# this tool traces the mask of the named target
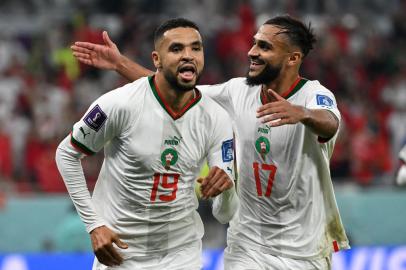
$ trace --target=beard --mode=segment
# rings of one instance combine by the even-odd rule
[[[266,64],[264,68],[258,75],[254,76],[250,76],[248,71],[246,78],[246,83],[250,86],[254,86],[264,84],[268,84],[272,82],[276,79],[277,79],[280,73],[282,67],[280,65],[278,66],[274,66],[270,64]]]
[[[197,70],[196,73],[196,80],[195,82],[185,83],[180,82],[177,78],[176,75],[167,70],[163,70],[163,74],[165,78],[169,84],[174,90],[178,90],[182,92],[186,92],[194,89],[200,78],[201,74],[197,73]]]

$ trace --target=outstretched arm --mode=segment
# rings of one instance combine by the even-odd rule
[[[93,44],[95,43],[76,41],[71,47],[73,54],[77,60],[84,64],[96,67],[96,68],[113,70],[117,72],[128,80],[133,81],[142,77],[151,75],[154,72],[145,68],[121,54],[117,46],[109,37],[107,32],[103,31],[103,36],[104,44]]]

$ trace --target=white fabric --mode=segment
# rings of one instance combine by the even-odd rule
[[[121,88],[108,92],[95,101],[79,122],[75,124],[72,132],[71,145],[65,139],[58,148],[56,160],[71,197],[88,231],[104,224],[117,233],[123,242],[129,245],[128,249],[120,251],[124,257],[135,256],[147,256],[174,250],[193,242],[200,242],[203,234],[202,222],[196,210],[198,202],[194,192],[194,183],[197,178],[203,161],[207,158],[210,167],[216,166],[228,172],[233,170],[232,157],[233,151],[223,145],[233,139],[231,124],[225,111],[210,99],[204,96],[182,116],[174,120],[159,101],[148,78],[142,78]],[[105,158],[91,200],[79,162],[81,157],[72,145],[88,153],[100,151],[104,146]],[[174,162],[165,163],[167,157]]]
[[[396,179],[396,183],[399,185],[405,185],[406,183],[406,145],[404,145],[399,154],[399,157],[402,162],[402,164],[397,173]]]
[[[224,270],[300,270],[331,270],[332,268],[330,257],[312,260],[303,260],[277,256],[259,251],[255,250],[245,249],[241,247],[232,245],[226,248],[224,252]]]
[[[326,143],[319,143],[317,136],[302,124],[288,125],[273,127],[263,124],[256,117],[256,111],[262,104],[260,98],[260,86],[249,87],[245,82],[245,78],[235,78],[223,84],[198,87],[206,94],[210,96],[224,108],[232,118],[236,141],[236,150],[238,174],[237,189],[240,202],[239,211],[230,223],[227,238],[228,245],[237,244],[266,253],[294,258],[315,259],[328,257],[334,249],[334,240],[340,249],[349,249],[348,243],[336,203],[329,168],[329,162],[335,141],[336,135]],[[336,104],[334,95],[317,81],[307,81],[297,92],[288,98],[289,102],[311,109],[322,109],[331,111],[340,121],[341,117]],[[265,147],[259,153],[256,149],[256,144]]]
[[[130,258],[125,259],[123,263],[119,267],[120,269],[125,270],[196,270],[202,270],[202,260],[201,256],[202,252],[202,247],[201,242],[194,242],[179,249],[173,250],[168,251],[168,253],[162,254],[151,255],[147,257],[139,257],[135,256]],[[102,264],[95,258],[93,265],[93,270],[117,270],[117,267],[109,267]]]

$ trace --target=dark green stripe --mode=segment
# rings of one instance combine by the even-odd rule
[[[301,89],[304,84],[309,80],[302,78],[297,84],[295,87],[285,98],[286,99],[290,98],[292,96]]]
[[[149,76],[148,78],[150,86],[154,95],[160,104],[169,115],[171,115],[169,111],[167,109],[165,105],[161,99],[160,98],[155,87],[154,80],[154,76]]]
[[[75,139],[74,138],[72,134],[71,135],[71,143],[75,145],[77,147],[81,149],[85,154],[89,155],[93,155],[96,153],[94,152],[81,143]]]
[[[156,98],[165,111],[171,116],[171,118],[175,120],[180,118],[182,116],[193,107],[201,100],[202,96],[201,92],[196,88],[197,96],[196,100],[190,105],[188,109],[181,114],[176,117],[173,116],[167,108],[164,103],[159,96],[156,88],[154,82],[154,75],[148,77],[148,80],[153,93]]]

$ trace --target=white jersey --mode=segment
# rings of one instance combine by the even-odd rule
[[[173,113],[160,96],[152,77],[145,77],[103,95],[94,102],[81,120],[74,125],[71,138],[71,144],[88,154],[92,154],[104,148],[104,161],[91,200],[98,217],[90,217],[81,213],[81,217],[89,231],[97,225],[100,219],[119,236],[121,240],[129,245],[128,249],[119,251],[124,253],[124,257],[151,255],[175,249],[195,241],[201,241],[203,234],[202,222],[196,210],[198,204],[194,190],[194,184],[206,156],[210,167],[217,166],[231,175],[233,154],[232,127],[226,112],[209,98],[204,96],[196,89],[194,99],[178,114]]]
[[[302,123],[272,127],[262,123],[256,117],[256,111],[263,103],[260,86],[249,87],[245,82],[245,78],[235,78],[223,84],[200,87],[204,94],[209,95],[227,111],[232,119],[236,138],[236,149],[238,176],[237,190],[240,201],[240,209],[231,222],[228,232],[228,245],[245,245],[252,249],[257,249],[270,254],[302,259],[315,259],[329,256],[332,251],[349,248],[348,242],[336,204],[329,168],[329,160],[332,154],[336,136],[324,144]],[[311,109],[326,109],[340,119],[334,95],[317,81],[310,81],[299,78],[284,97],[291,103]]]

